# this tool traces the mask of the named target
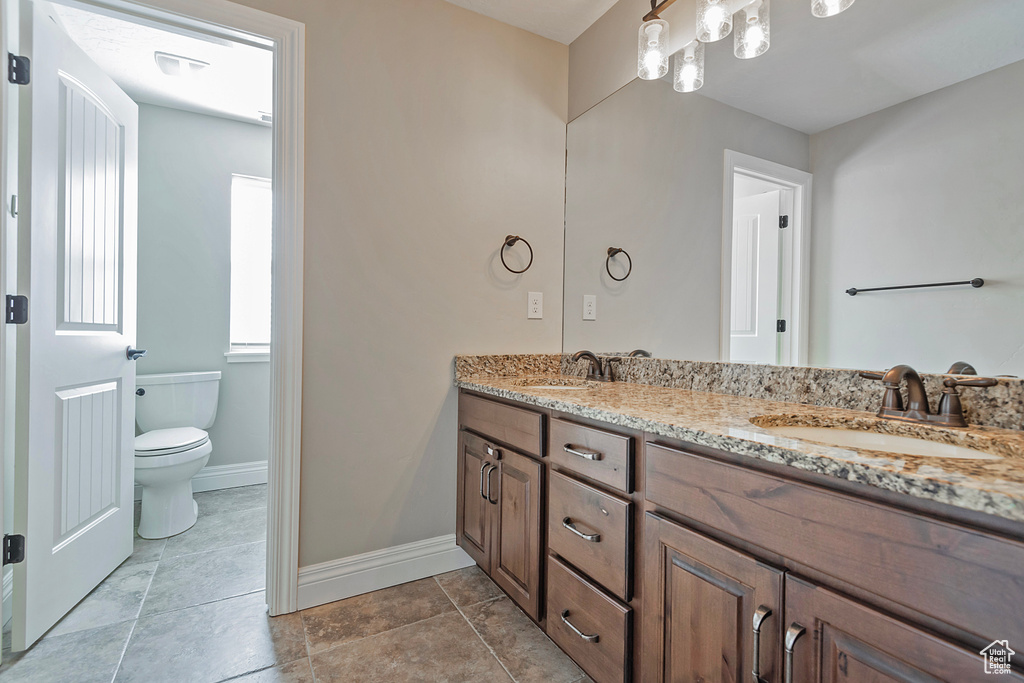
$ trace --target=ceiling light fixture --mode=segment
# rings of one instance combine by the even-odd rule
[[[154,52],[155,61],[161,72],[169,76],[185,78],[187,79],[196,77],[203,70],[210,65],[208,62],[159,51]]]
[[[736,23],[734,43],[734,53],[737,58],[744,59],[750,59],[764,54],[770,48],[770,29],[769,6],[770,0],[756,0],[736,13]]]
[[[673,87],[676,91],[685,93],[695,91],[703,85],[704,75],[704,44],[695,40],[675,54]]]
[[[638,41],[638,61],[637,65],[639,78],[646,80],[653,80],[661,78],[668,73],[668,50],[669,26],[666,21],[656,18],[645,22],[640,26]]]
[[[834,16],[844,11],[854,4],[855,0],[812,0],[812,13],[814,17],[825,18]]]
[[[697,39],[703,43],[713,42],[723,39],[728,36],[732,29],[733,23],[733,13],[727,0],[697,0]]]

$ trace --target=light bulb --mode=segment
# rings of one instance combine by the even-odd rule
[[[753,58],[765,53],[770,48],[770,39],[769,0],[755,0],[750,5],[737,12],[734,45],[734,53],[736,57],[743,59]]]
[[[673,86],[676,91],[685,93],[695,91],[702,87],[704,79],[704,45],[698,41],[693,41],[675,55]]]
[[[639,32],[638,47],[638,76],[645,80],[654,80],[665,76],[668,72],[668,58],[667,45],[669,37],[669,24],[662,19],[654,19],[641,25]]]
[[[821,18],[830,17],[838,14],[844,11],[854,4],[855,0],[812,0],[812,12],[813,16]]]
[[[697,0],[697,39],[702,43],[712,42],[723,39],[731,33],[733,17],[726,0]]]

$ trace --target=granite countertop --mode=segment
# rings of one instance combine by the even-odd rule
[[[1013,520],[1024,523],[1024,432],[991,427],[945,428],[878,419],[873,413],[622,382],[604,383],[582,381],[573,377],[546,374],[514,377],[487,375],[462,376],[455,381],[458,387],[751,457]],[[979,460],[904,455],[827,445],[772,433],[767,427],[774,425],[835,426],[920,438],[978,449],[1001,457]],[[530,385],[561,385],[565,388],[544,388]]]

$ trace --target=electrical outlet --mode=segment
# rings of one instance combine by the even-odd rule
[[[543,319],[543,294],[540,292],[529,292],[528,299],[528,319]]]
[[[585,321],[593,321],[597,319],[596,314],[596,295],[583,295],[583,314],[582,319]]]

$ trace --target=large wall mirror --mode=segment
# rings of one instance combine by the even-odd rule
[[[634,81],[568,124],[563,349],[619,353],[642,347],[657,357],[877,369],[905,362],[924,372],[945,372],[954,361],[969,361],[980,374],[1024,376],[1024,35],[1024,2],[1017,0],[860,0],[840,16],[815,20],[805,0],[781,0],[772,4],[772,46],[766,54],[746,61],[734,58],[732,38],[706,45],[705,85],[697,93],[675,93],[670,81]],[[902,289],[847,294],[847,290],[976,280],[985,284]],[[609,259],[608,248],[625,249],[633,270],[620,252]]]

